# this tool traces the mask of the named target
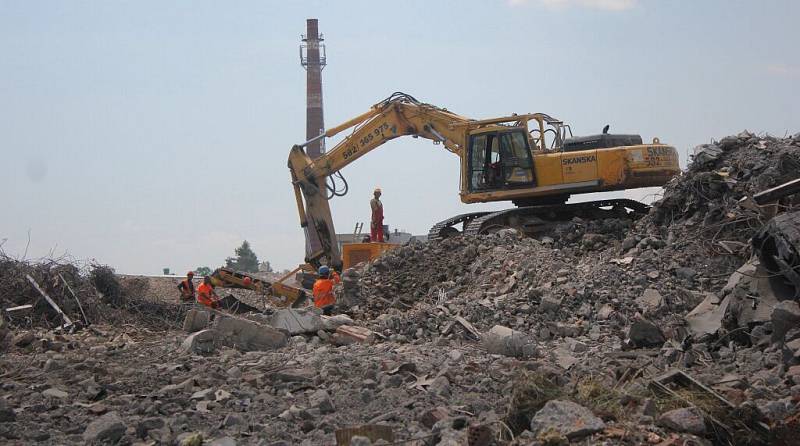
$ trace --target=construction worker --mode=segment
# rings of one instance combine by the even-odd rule
[[[336,301],[334,293],[334,286],[340,282],[340,278],[338,274],[327,266],[322,265],[319,269],[318,274],[319,278],[314,282],[313,291],[314,306],[322,310],[324,315],[331,315]]]
[[[373,193],[374,197],[370,202],[371,208],[371,236],[370,238],[371,242],[377,242],[384,243],[383,224],[384,215],[383,212],[383,206],[380,197],[382,193],[381,188],[376,188]]]
[[[211,308],[218,308],[220,298],[216,294],[212,285],[210,277],[206,276],[203,281],[203,283],[198,286],[196,298],[197,302],[203,305],[207,306]]]
[[[195,289],[193,283],[193,278],[194,274],[193,271],[189,271],[186,276],[185,280],[181,281],[177,287],[181,293],[180,298],[181,302],[191,301],[195,300]]]

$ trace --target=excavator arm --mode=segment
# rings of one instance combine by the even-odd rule
[[[441,144],[448,150],[460,157],[465,156],[467,138],[470,130],[481,126],[508,123],[527,126],[529,120],[537,120],[539,128],[544,131],[543,120],[546,115],[517,115],[480,121],[472,120],[433,105],[421,103],[409,95],[402,93],[396,93],[385,100],[373,106],[369,111],[325,132],[317,137],[302,144],[293,146],[290,152],[288,164],[291,174],[301,226],[305,232],[307,242],[306,253],[306,262],[316,267],[324,262],[337,269],[341,269],[341,259],[328,200],[327,178],[388,141],[406,135],[425,138]],[[352,128],[352,132],[329,151],[313,160],[304,151],[305,146],[322,138],[331,137]]]

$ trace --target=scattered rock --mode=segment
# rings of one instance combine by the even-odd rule
[[[331,413],[335,411],[335,407],[333,402],[328,392],[322,389],[320,389],[313,393],[309,398],[309,403],[311,407],[315,407],[319,410],[321,414],[326,414]]]
[[[118,412],[110,412],[93,421],[88,425],[82,435],[84,440],[89,444],[102,443],[114,443],[120,440],[125,433],[127,428],[117,413]]]
[[[628,333],[628,338],[635,347],[643,348],[650,347],[660,347],[666,340],[660,328],[651,322],[641,319],[634,322],[631,326]]]
[[[605,423],[588,409],[571,401],[551,400],[531,418],[531,431],[535,434],[551,431],[557,432],[571,440],[575,440],[600,431],[605,428]]]
[[[15,336],[12,342],[14,346],[22,348],[29,345],[35,341],[35,335],[31,332],[25,332]]]
[[[771,318],[773,333],[773,339],[777,341],[782,341],[786,333],[791,329],[797,327],[800,322],[800,305],[794,301],[785,300],[778,303],[772,311]]]
[[[528,358],[536,356],[538,352],[536,345],[532,338],[524,334],[503,326],[495,325],[483,337],[483,346],[488,352],[518,358]]]
[[[664,413],[658,418],[657,423],[661,426],[679,432],[683,432],[701,435],[705,432],[705,424],[703,416],[697,408],[692,407],[688,408],[682,408],[669,411]]]
[[[182,350],[187,353],[206,354],[213,352],[218,341],[217,340],[218,333],[212,329],[206,329],[192,334],[185,339],[182,345]]]
[[[60,399],[64,399],[68,397],[69,395],[68,393],[59,389],[55,388],[50,388],[42,392],[42,396]]]

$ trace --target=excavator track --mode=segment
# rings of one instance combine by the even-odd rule
[[[471,221],[475,219],[493,213],[491,212],[485,211],[483,212],[476,212],[461,214],[439,222],[430,229],[428,236],[428,240],[441,240],[457,234],[460,232],[453,226],[463,223],[465,226]]]
[[[486,214],[473,219],[466,224],[463,233],[467,236],[490,233],[503,228],[514,228],[530,235],[545,231],[556,223],[570,220],[574,217],[579,217],[587,219],[643,215],[647,213],[650,207],[634,200],[626,199],[613,199],[563,205],[551,205],[533,206],[514,208]],[[601,209],[604,207],[612,207],[611,210]]]

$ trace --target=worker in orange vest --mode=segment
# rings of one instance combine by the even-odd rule
[[[179,299],[184,302],[191,301],[195,300],[195,289],[193,283],[193,278],[194,274],[192,270],[187,273],[186,279],[180,282],[181,283],[177,286],[181,294]]]
[[[331,315],[336,301],[333,287],[340,282],[340,278],[337,272],[332,270],[327,266],[321,266],[318,272],[319,277],[314,284],[313,289],[313,297],[315,307],[321,309],[324,315]]]
[[[373,193],[374,198],[370,200],[371,212],[371,232],[370,241],[384,243],[383,222],[384,218],[383,211],[383,206],[380,197],[382,193],[381,188],[376,188]]]
[[[210,278],[206,276],[203,281],[203,283],[198,286],[197,290],[197,294],[196,298],[198,303],[207,306],[211,308],[218,308],[220,298],[216,294]]]

